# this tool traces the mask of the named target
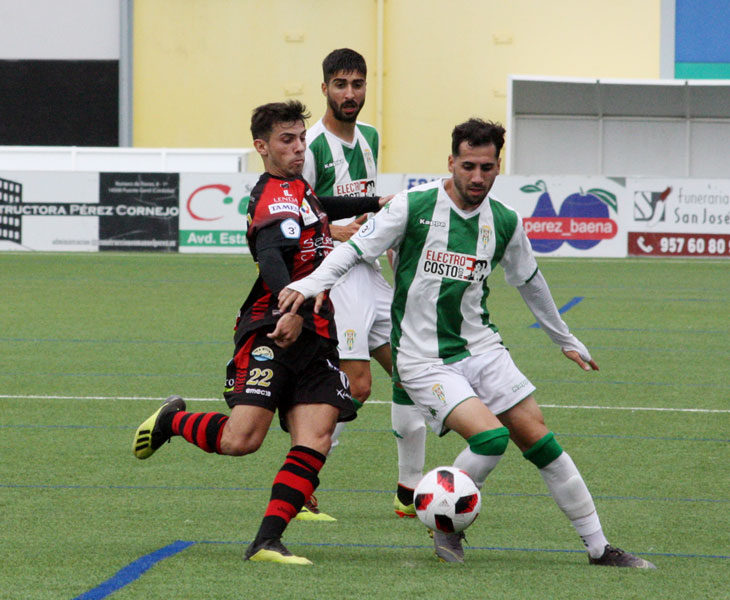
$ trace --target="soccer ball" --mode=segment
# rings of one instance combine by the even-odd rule
[[[478,515],[481,508],[481,496],[479,490],[471,478],[466,472],[451,466],[441,466],[427,473],[417,485],[414,492],[414,502],[417,515],[421,521],[429,528],[447,533],[454,533],[462,531],[472,524]]]

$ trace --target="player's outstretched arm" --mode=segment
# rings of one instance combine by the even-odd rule
[[[597,363],[593,360],[586,346],[570,332],[567,326],[560,316],[556,305],[551,295],[546,281],[541,272],[537,271],[529,282],[517,287],[523,299],[537,320],[541,327],[554,343],[560,346],[565,356],[576,363],[585,371],[599,370]]]

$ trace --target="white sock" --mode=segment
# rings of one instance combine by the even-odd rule
[[[591,495],[576,466],[567,452],[563,451],[558,457],[546,466],[539,470],[555,501],[568,518],[582,539],[590,555],[595,558],[599,557],[603,554],[607,541],[603,533],[599,518]]]
[[[503,455],[481,455],[474,453],[468,445],[457,457],[454,462],[453,466],[467,472],[474,481],[478,488],[481,489],[488,475],[496,466]]]
[[[408,488],[415,488],[423,476],[423,471],[425,463],[425,450],[426,428],[423,416],[415,405],[405,405],[392,402],[391,407],[391,422],[396,438],[398,457],[398,483]]]
[[[338,422],[335,427],[334,431],[331,437],[331,446],[328,452],[328,457],[335,448],[339,443],[339,437],[341,433],[345,427],[345,422]]]

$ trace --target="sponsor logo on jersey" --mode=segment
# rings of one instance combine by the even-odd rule
[[[251,351],[251,355],[255,360],[260,361],[264,361],[273,359],[274,355],[272,349],[266,346],[259,346]]]
[[[338,183],[333,187],[333,194],[337,196],[357,196],[370,195],[374,194],[375,188],[375,180],[362,179],[350,182]]]
[[[445,392],[443,386],[439,383],[432,385],[432,392],[436,399],[445,404],[446,402],[446,397]]]
[[[254,388],[248,387],[246,388],[245,389],[245,393],[249,394],[260,395],[268,397],[272,396],[271,395],[271,391],[258,388]]]
[[[426,273],[430,273],[441,276],[445,278],[473,282],[480,282],[487,278],[489,269],[487,260],[478,259],[473,256],[465,254],[446,251],[431,250],[427,250],[425,254],[425,259],[423,265],[423,269]]]
[[[310,225],[318,221],[318,216],[314,212],[311,206],[308,201],[304,199],[299,210],[303,221],[304,225]]]
[[[430,227],[446,227],[446,222],[442,221],[437,221],[420,218],[419,220],[419,224],[424,225],[426,225]]]
[[[332,238],[323,234],[301,240],[301,260],[305,262],[311,260],[316,256],[326,256],[334,248]]]
[[[278,203],[270,204],[268,207],[270,214],[275,214],[283,212],[287,212],[298,213],[299,207],[295,204],[290,203]]]
[[[356,337],[356,333],[354,329],[349,329],[344,332],[347,347],[350,352],[353,348]]]

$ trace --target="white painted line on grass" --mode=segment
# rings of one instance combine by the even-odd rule
[[[685,408],[663,407],[639,407],[617,406],[573,405],[539,404],[541,408],[573,409],[602,410],[647,411],[679,412],[692,413],[730,413],[730,409]],[[164,401],[165,397],[135,396],[73,396],[51,395],[12,395],[0,394],[0,399],[28,399],[51,400],[98,400],[121,401]],[[208,402],[223,402],[223,398],[211,398],[189,397],[185,396],[185,401]],[[368,400],[367,404],[391,405],[391,401],[373,400]]]

